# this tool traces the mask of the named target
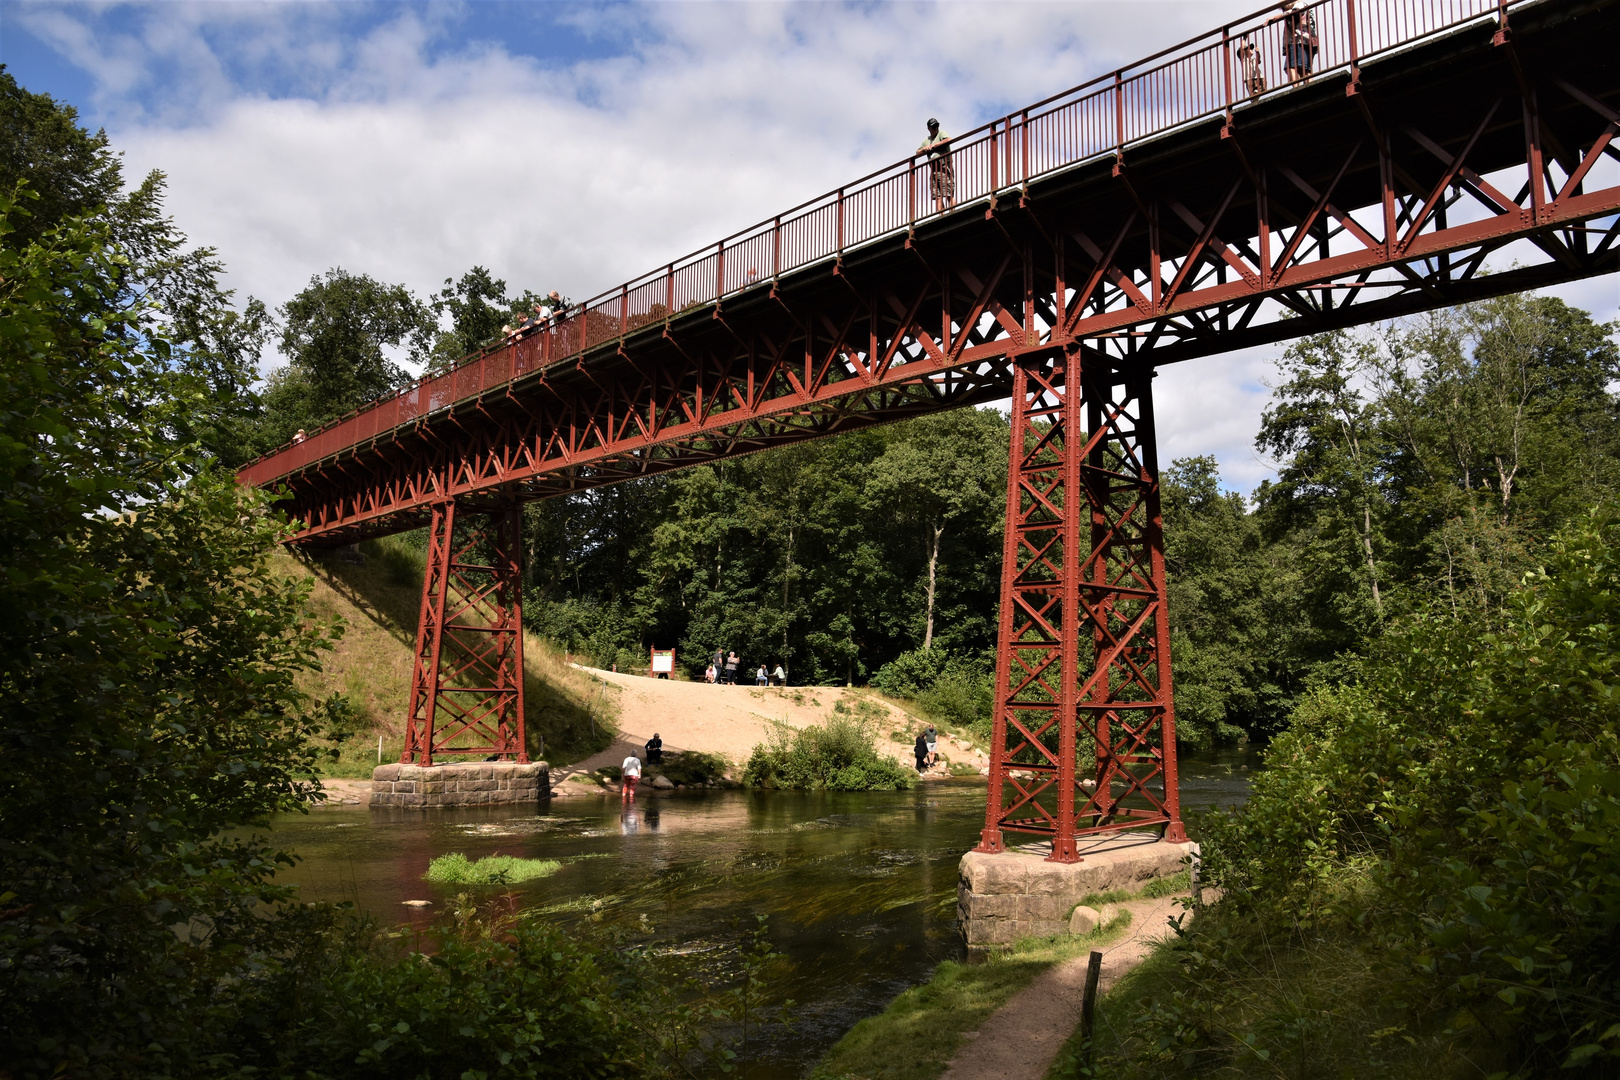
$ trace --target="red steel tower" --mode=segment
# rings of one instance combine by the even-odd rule
[[[977,851],[1004,851],[1006,830],[1049,837],[1053,862],[1077,862],[1079,836],[1146,827],[1162,828],[1167,840],[1184,841],[1177,790],[1174,715],[1150,367],[1120,369],[1076,341],[1065,348],[1019,358],[1015,373],[995,704],[986,823]]]

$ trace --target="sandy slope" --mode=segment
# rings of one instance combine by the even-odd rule
[[[911,745],[886,740],[889,731],[915,732],[923,721],[859,691],[835,687],[765,688],[660,680],[583,667],[590,674],[619,688],[619,736],[612,747],[580,762],[553,771],[552,781],[555,788],[568,776],[607,765],[618,765],[632,749],[639,750],[656,731],[662,737],[666,752],[693,750],[720,754],[740,768],[757,744],[769,738],[772,720],[797,728],[824,722],[841,700],[852,713],[858,700],[869,701],[886,714],[879,727],[878,747],[898,760],[911,764]],[[985,754],[942,738],[940,751],[952,760],[980,767],[988,763]]]

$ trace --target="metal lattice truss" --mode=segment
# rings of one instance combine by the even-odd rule
[[[551,357],[554,339],[538,335],[504,347],[511,382],[385,433],[286,478],[306,541],[335,543],[424,524],[434,504],[450,498],[538,499],[754,452],[773,446],[1008,396],[1018,356],[1082,341],[1121,368],[1152,366],[1607,272],[1620,267],[1620,185],[1615,182],[1617,111],[1596,91],[1560,74],[1539,84],[1493,77],[1491,94],[1422,112],[1391,91],[1389,108],[1364,82],[1320,89],[1337,122],[1307,141],[1290,129],[1225,126],[1173,155],[1112,163],[1069,177],[1067,187],[1008,191],[901,240],[633,330],[606,345],[572,357]],[[1489,56],[1510,76],[1508,47]]]
[[[528,761],[524,733],[521,596],[521,511],[513,506],[489,515],[460,511],[453,500],[435,504],[432,511],[405,743],[400,762],[431,766],[436,756],[498,755],[504,760]]]
[[[1120,376],[1103,357],[1074,347],[1020,360],[1015,369],[998,664],[986,824],[978,850],[1002,851],[1007,830],[1048,837],[1054,861],[1077,861],[1076,837],[1145,826],[1159,828],[1173,841],[1185,839],[1179,812],[1162,541],[1150,376]]]

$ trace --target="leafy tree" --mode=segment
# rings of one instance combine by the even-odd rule
[[[0,191],[11,192],[23,181],[36,195],[28,215],[13,219],[11,243],[21,246],[38,238],[67,219],[86,216],[117,201],[123,184],[119,158],[110,150],[104,130],[91,134],[77,124],[77,111],[69,104],[56,102],[50,95],[30,93],[0,64]]]
[[[873,464],[867,480],[867,496],[873,507],[916,534],[925,554],[927,571],[921,648],[933,648],[942,538],[950,527],[965,526],[996,533],[1000,514],[1005,504],[1007,427],[995,413],[979,410],[962,410],[915,420],[907,438],[893,441]]]
[[[0,1056],[16,1076],[192,1074],[223,1049],[224,1032],[256,972],[277,966],[293,924],[268,922],[259,912],[290,897],[271,877],[284,856],[257,837],[231,837],[228,831],[303,802],[313,761],[308,741],[318,714],[294,683],[330,640],[331,628],[306,622],[305,590],[269,573],[264,555],[281,530],[262,497],[238,490],[187,437],[211,395],[199,374],[174,360],[157,300],[132,300],[124,284],[130,261],[113,243],[109,225],[68,220],[21,245],[11,238],[17,202],[0,197],[0,411],[0,604],[10,615],[0,622],[0,750],[18,766],[0,777],[0,992],[7,1021],[0,1029]]]
[[[402,348],[413,361],[423,357],[433,330],[431,312],[404,285],[388,285],[338,268],[312,278],[308,287],[277,309],[283,320],[279,346],[289,363],[270,376],[265,392],[266,414],[257,439],[261,452],[289,441],[298,429],[310,430],[407,385],[412,378],[385,350]]]
[[[166,177],[156,169],[129,193],[124,195],[122,168],[103,131],[91,135],[78,125],[75,109],[44,94],[30,94],[0,67],[0,190],[11,192],[19,182],[31,189],[28,212],[14,217],[12,243],[22,247],[69,218],[88,216],[105,207],[102,223],[124,256],[111,274],[121,305],[147,304],[169,350],[166,362],[195,376],[191,389],[203,395],[198,407],[177,418],[213,457],[232,467],[246,458],[244,431],[259,415],[259,403],[247,390],[257,376],[257,365],[270,331],[270,318],[262,303],[250,297],[238,310],[233,292],[220,286],[223,265],[212,248],[187,248],[187,239],[162,212]]]
[[[1289,346],[1278,365],[1285,380],[1275,388],[1273,404],[1265,411],[1256,445],[1284,461],[1277,484],[1262,490],[1262,499],[1279,525],[1308,525],[1324,586],[1335,591],[1317,600],[1340,625],[1339,641],[1351,644],[1384,613],[1380,564],[1382,540],[1380,465],[1383,448],[1376,404],[1368,400],[1362,385],[1376,364],[1376,349],[1369,341],[1338,331],[1303,339]]]

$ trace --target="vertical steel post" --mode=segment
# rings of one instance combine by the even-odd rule
[[[986,820],[977,851],[1004,851],[1006,830],[1048,838],[1051,862],[1076,862],[1079,837],[1139,828],[1157,829],[1172,842],[1186,839],[1179,812],[1170,653],[1150,369],[1120,372],[1101,353],[1083,362],[1079,343],[1018,358],[1015,371],[995,704]],[[1093,780],[1079,777],[1087,751],[1097,764]]]
[[[453,499],[432,505],[429,544],[424,566],[424,580],[407,718],[407,728],[401,763],[410,763],[413,755],[421,766],[432,766],[433,732],[439,695],[442,634],[451,558],[450,554],[456,507]]]
[[[430,767],[437,756],[498,756],[526,764],[521,603],[521,508],[515,505],[488,513],[481,527],[466,527],[470,511],[457,512],[455,500],[447,500],[433,507],[404,750],[400,761]]]

